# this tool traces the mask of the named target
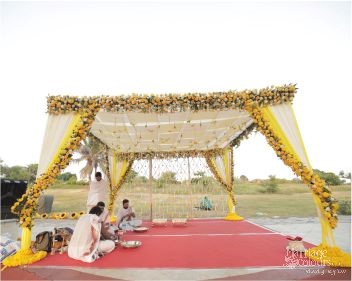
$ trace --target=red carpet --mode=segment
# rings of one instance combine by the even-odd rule
[[[111,253],[93,263],[86,263],[69,258],[67,254],[50,256],[32,265],[39,266],[72,266],[106,268],[223,268],[269,266],[283,266],[291,262],[285,260],[288,241],[284,236],[253,224],[246,221],[234,222],[219,220],[194,220],[188,222],[187,226],[165,226],[151,227],[148,232],[141,233],[129,232],[125,234],[124,240],[138,240],[142,242],[142,246],[134,249],[117,248]],[[315,265],[304,257],[299,259],[299,265]],[[305,243],[306,248],[312,247],[313,245]],[[145,222],[146,227],[151,225]],[[296,258],[293,262],[297,262]]]

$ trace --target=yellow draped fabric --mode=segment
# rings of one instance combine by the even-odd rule
[[[25,264],[29,264],[39,260],[46,256],[46,252],[40,251],[36,253],[32,253],[30,248],[31,244],[31,229],[28,227],[22,227],[21,248],[16,254],[5,259],[4,262],[7,266],[16,266]],[[51,160],[44,173],[37,178],[37,182],[41,182],[41,178],[45,177],[46,172],[52,169],[53,165],[57,161],[61,151],[68,148],[68,143],[74,130],[80,125],[81,119],[81,114],[76,112],[71,120],[58,147],[57,146],[56,152]],[[30,193],[33,189],[33,186],[30,186],[26,192]],[[33,203],[34,204],[38,204],[38,199]],[[42,189],[47,188],[43,186]]]
[[[299,160],[312,171],[312,168],[309,161],[299,129],[291,104],[287,103],[276,106],[269,106],[260,110],[263,116],[270,124],[277,137],[279,138],[284,145],[284,150],[290,153]],[[306,252],[306,256],[325,265],[340,266],[350,266],[351,264],[349,254],[344,252],[336,246],[332,228],[328,220],[324,214],[324,208],[321,201],[317,195],[312,192],[314,202],[317,208],[318,214],[322,228],[322,242],[319,246],[311,248]],[[282,114],[279,112],[285,112]],[[287,124],[288,121],[291,124]]]
[[[110,181],[109,200],[108,209],[110,216],[114,210],[114,205],[116,197],[116,196],[118,192],[122,186],[131,168],[133,163],[133,159],[129,159],[119,160],[116,154],[112,153],[109,157],[109,163]],[[113,222],[115,218],[111,216]]]
[[[236,203],[234,195],[233,184],[233,151],[232,147],[226,147],[221,155],[213,156],[206,156],[205,158],[208,165],[211,171],[217,180],[218,180],[228,193],[228,204],[229,212],[225,219],[226,220],[233,220],[231,221],[239,220],[243,220],[243,218],[236,214],[235,207]]]

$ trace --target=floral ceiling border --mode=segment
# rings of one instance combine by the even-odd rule
[[[245,102],[249,101],[256,103],[260,107],[270,105],[275,105],[287,102],[292,102],[297,89],[295,84],[287,84],[289,85],[275,86],[259,89],[236,91],[205,93],[171,94],[157,95],[153,94],[149,95],[141,95],[133,94],[129,96],[95,96],[89,97],[67,96],[47,96],[47,112],[50,114],[63,114],[71,112],[78,112],[82,111],[86,108],[94,109],[96,107],[108,112],[115,112],[119,113],[126,112],[154,112],[159,113],[174,112],[208,110],[221,110],[236,109],[245,110]]]

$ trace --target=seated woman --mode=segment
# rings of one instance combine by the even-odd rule
[[[90,210],[89,214],[82,215],[77,222],[68,247],[68,256],[74,259],[80,260],[86,262],[92,262],[96,260],[99,256],[110,252],[114,250],[115,244],[113,240],[108,240],[100,241],[102,223],[99,217],[102,212],[101,207],[95,206]]]

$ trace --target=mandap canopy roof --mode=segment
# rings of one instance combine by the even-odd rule
[[[259,106],[276,105],[292,101],[296,90],[295,85],[286,85],[279,87],[274,87],[257,90],[253,90],[218,92],[203,94],[199,93],[185,94],[113,96],[85,97],[59,96],[48,96],[48,112],[52,115],[63,114],[73,112],[82,112],[90,108],[100,107],[91,126],[90,133],[99,139],[111,149],[121,156],[135,155],[141,158],[152,155],[157,157],[190,155],[194,155],[206,151],[219,151],[229,145],[235,145],[239,137],[249,132],[254,128],[253,119],[245,109],[246,104],[249,100]]]

